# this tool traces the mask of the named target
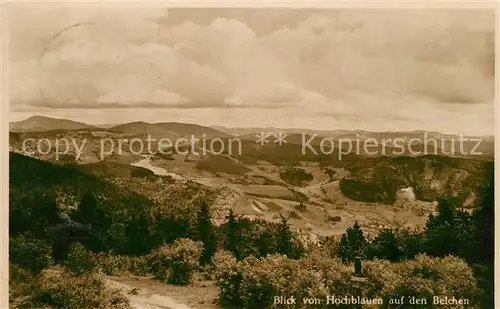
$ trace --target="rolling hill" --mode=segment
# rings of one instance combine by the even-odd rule
[[[493,168],[493,162],[430,155],[417,157],[380,157],[354,161],[349,162],[345,167],[351,173],[340,181],[340,187],[344,195],[352,199],[365,202],[377,202],[390,204],[396,201],[397,193],[400,189],[411,187],[414,191],[417,199],[424,201],[434,201],[445,196],[453,196],[457,198],[459,203],[472,208],[474,200],[481,186],[485,181],[486,170]]]
[[[11,122],[9,125],[9,130],[15,132],[41,132],[55,130],[73,130],[92,129],[96,129],[95,127],[87,124],[66,119],[51,118],[49,117],[41,116],[33,116],[25,120],[17,122]]]
[[[164,138],[184,138],[193,135],[197,138],[226,138],[230,136],[226,133],[224,133],[209,127],[193,124],[173,122],[156,123],[138,122],[133,122],[108,128],[107,131],[120,133],[137,134],[149,134],[147,133],[165,134]]]
[[[80,224],[88,225],[95,235],[90,241],[100,249],[110,249],[129,252],[134,250],[138,252],[146,251],[150,248],[141,247],[142,239],[146,234],[137,229],[137,224],[147,220],[152,203],[148,198],[93,175],[84,169],[73,166],[66,166],[58,165],[28,157],[15,153],[9,153],[9,214],[10,234],[13,235],[29,231],[41,235],[46,234],[47,230],[63,223],[65,218]],[[84,204],[83,199],[95,201]]]

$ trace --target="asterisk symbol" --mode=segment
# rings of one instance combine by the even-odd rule
[[[288,142],[284,139],[288,136],[286,135],[281,132],[279,132],[278,135],[274,135],[275,138],[276,136],[276,140],[275,143],[277,143],[281,146],[283,143],[287,143]]]
[[[256,134],[257,139],[256,143],[260,143],[261,145],[262,146],[267,143],[269,143],[270,142],[266,139],[271,135],[263,132],[259,133],[261,134]]]

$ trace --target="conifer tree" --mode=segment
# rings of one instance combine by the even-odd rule
[[[200,262],[202,265],[206,265],[210,263],[213,256],[217,248],[217,241],[215,233],[214,228],[211,221],[210,208],[206,201],[202,201],[200,207],[197,218],[197,229],[196,231],[198,240],[203,242],[203,253]]]
[[[392,229],[384,229],[371,242],[367,248],[367,254],[369,258],[373,258],[384,259],[395,262],[400,260],[403,254],[400,246],[399,241],[396,235]]]
[[[346,233],[343,234],[340,240],[339,247],[339,253],[343,261],[353,261],[356,256],[364,256],[364,251],[367,244],[364,234],[359,225],[357,220],[353,226],[353,227],[347,229]]]
[[[291,258],[295,257],[295,252],[294,247],[292,241],[293,236],[289,226],[286,218],[280,214],[281,220],[278,230],[278,252],[282,254],[286,255]]]
[[[81,200],[77,210],[72,216],[74,220],[80,223],[84,224],[91,223],[93,218],[97,217],[97,201],[93,193],[90,190],[86,191]]]
[[[475,246],[474,255],[472,258],[475,262],[484,262],[489,264],[493,264],[494,256],[494,205],[495,207],[494,193],[495,189],[494,184],[494,171],[492,166],[487,173],[488,182],[481,190],[481,194],[478,200],[478,207],[474,213],[473,218],[475,223],[474,242]]]
[[[223,239],[223,247],[234,254],[236,258],[239,258],[237,248],[239,240],[239,233],[237,217],[234,213],[233,209],[230,209],[228,216],[226,218],[227,220],[223,227],[224,232]]]

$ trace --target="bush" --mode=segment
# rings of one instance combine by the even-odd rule
[[[49,244],[43,240],[33,238],[25,235],[10,238],[9,245],[9,252],[10,262],[28,270],[36,274],[52,264],[52,250]]]
[[[298,300],[308,297],[315,297],[324,299],[327,295],[346,295],[349,291],[349,280],[352,272],[350,268],[344,265],[338,259],[312,258],[305,258],[298,260],[290,259],[281,255],[270,255],[264,258],[249,257],[238,263],[234,269],[224,272],[217,282],[220,289],[219,302],[225,308],[236,308],[240,309],[253,308],[277,308],[281,306],[274,304],[274,297],[280,295],[293,296]],[[298,301],[296,305],[289,305],[288,308],[306,308],[311,306]],[[326,308],[326,304],[314,306],[317,308]]]
[[[212,269],[213,277],[217,280],[226,277],[234,271],[236,270],[237,260],[230,251],[224,250],[220,250],[215,253],[212,262],[212,266],[211,271]]]
[[[417,298],[425,298],[431,301],[433,296],[442,296],[469,299],[471,304],[475,301],[478,292],[471,268],[462,260],[456,257],[450,256],[443,258],[433,258],[423,255],[418,255],[415,259],[397,263],[393,263],[383,260],[367,261],[364,267],[364,273],[368,280],[369,284],[367,293],[372,297],[381,297],[386,300],[389,298],[397,298],[403,296],[413,296]],[[460,305],[454,306],[448,305],[448,308],[464,308]],[[406,305],[399,308],[413,308],[415,305]]]
[[[194,271],[200,268],[199,260],[203,251],[203,244],[204,243],[185,238],[177,239],[172,245],[165,245],[153,251],[151,258],[152,271],[156,274],[156,278],[162,280],[166,280],[170,283],[178,285],[186,285],[191,282]]]
[[[297,300],[314,297],[324,299],[329,295],[340,295],[350,297],[354,291],[354,284],[351,280],[353,273],[352,265],[344,265],[340,259],[326,258],[316,252],[308,257],[297,260],[287,258],[280,255],[271,255],[264,258],[248,257],[234,266],[234,260],[230,262],[218,273],[217,284],[219,288],[219,303],[224,308],[236,309],[265,308],[282,308],[274,303],[274,296],[294,296]],[[362,287],[366,298],[382,298],[387,305],[390,298],[398,299],[402,296],[421,298],[426,298],[429,304],[426,308],[433,308],[432,303],[433,296],[445,296],[465,299],[469,299],[471,304],[475,304],[478,294],[472,271],[463,260],[451,256],[443,258],[431,258],[420,254],[415,260],[394,263],[384,260],[367,261],[363,272],[367,281]],[[288,305],[287,308],[310,308],[311,306],[298,301],[296,305]],[[220,261],[232,259],[227,255],[221,252],[216,255]],[[322,304],[313,305],[316,308],[332,308],[332,305]],[[415,308],[413,304],[406,304],[398,308]],[[344,308],[357,308],[355,304],[340,306]],[[447,306],[447,308],[464,308],[459,306]]]
[[[144,276],[148,276],[152,273],[150,268],[149,261],[149,256],[138,256],[114,255],[106,253],[98,253],[94,255],[94,259],[97,264],[97,268],[105,274],[112,276],[125,276],[129,275]]]
[[[89,251],[80,243],[76,242],[71,245],[69,254],[68,254],[67,258],[64,262],[64,266],[72,273],[78,275],[95,270],[97,264],[93,254]]]
[[[339,251],[340,238],[335,236],[327,236],[322,239],[321,238],[320,247],[321,253],[329,257],[338,257],[340,256]]]
[[[85,309],[89,308],[100,309],[126,309],[130,308],[127,298],[120,294],[120,290],[111,289],[106,286],[104,278],[94,274],[87,274],[80,276],[73,276],[69,273],[62,273],[46,272],[34,283],[33,296],[26,305],[30,308],[73,309]]]
[[[22,268],[17,265],[10,263],[9,266],[9,308],[19,308],[22,303],[23,298],[31,293],[32,288],[31,284],[34,280],[33,274],[29,271]]]

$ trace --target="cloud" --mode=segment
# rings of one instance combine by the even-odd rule
[[[172,97],[164,93],[177,93],[176,105],[189,102],[205,102],[221,100],[228,92],[225,78],[207,65],[200,65],[194,61],[184,57],[175,49],[154,43],[139,45],[128,44],[122,48],[107,44],[97,44],[84,40],[75,40],[70,44],[45,54],[40,60],[14,64],[15,72],[24,72],[13,77],[13,102],[21,102],[25,104],[41,104],[41,101],[49,101],[52,106],[62,106],[74,98],[98,108],[98,103],[109,103],[109,97],[113,98],[116,103],[133,101],[144,106],[153,104],[168,107],[172,105]],[[24,79],[29,71],[29,89]],[[79,106],[67,103],[68,109]],[[45,96],[40,99],[40,91]],[[128,104],[120,104],[119,106],[131,106]],[[103,97],[108,99],[104,102]]]
[[[21,20],[36,27],[16,26],[13,48],[29,47],[38,53],[23,52],[11,63],[11,90],[12,106],[51,106],[63,108],[128,108],[132,106],[153,109],[211,109],[258,108],[262,110],[279,110],[288,115],[293,108],[301,109],[300,117],[322,117],[327,115],[333,119],[363,119],[367,121],[395,119],[421,124],[430,113],[448,118],[457,114],[448,104],[456,104],[459,110],[476,111],[485,117],[494,109],[485,110],[493,100],[494,86],[494,16],[493,12],[464,11],[324,10],[287,11],[284,19],[276,18],[276,11],[261,10],[263,25],[257,26],[253,13],[224,11],[219,17],[211,13],[202,18],[169,24],[169,20],[176,20],[176,10],[131,9],[72,12],[65,14],[60,9],[46,13],[52,16],[62,15],[64,22],[52,21],[40,26],[28,20],[35,12],[23,11]],[[67,31],[50,44],[41,58],[37,58],[49,38],[62,29],[75,22],[88,22],[92,26],[78,27]],[[26,40],[22,33],[29,33]]]
[[[122,89],[121,91],[109,92],[97,99],[97,103],[108,103],[127,104],[129,107],[132,106],[140,107],[147,104],[149,106],[161,107],[164,105],[178,106],[190,101],[179,93],[173,93],[160,89],[153,89],[144,94],[142,89],[138,91],[133,89],[131,90]],[[128,94],[127,99],[123,98]],[[122,92],[125,90],[126,94]]]

